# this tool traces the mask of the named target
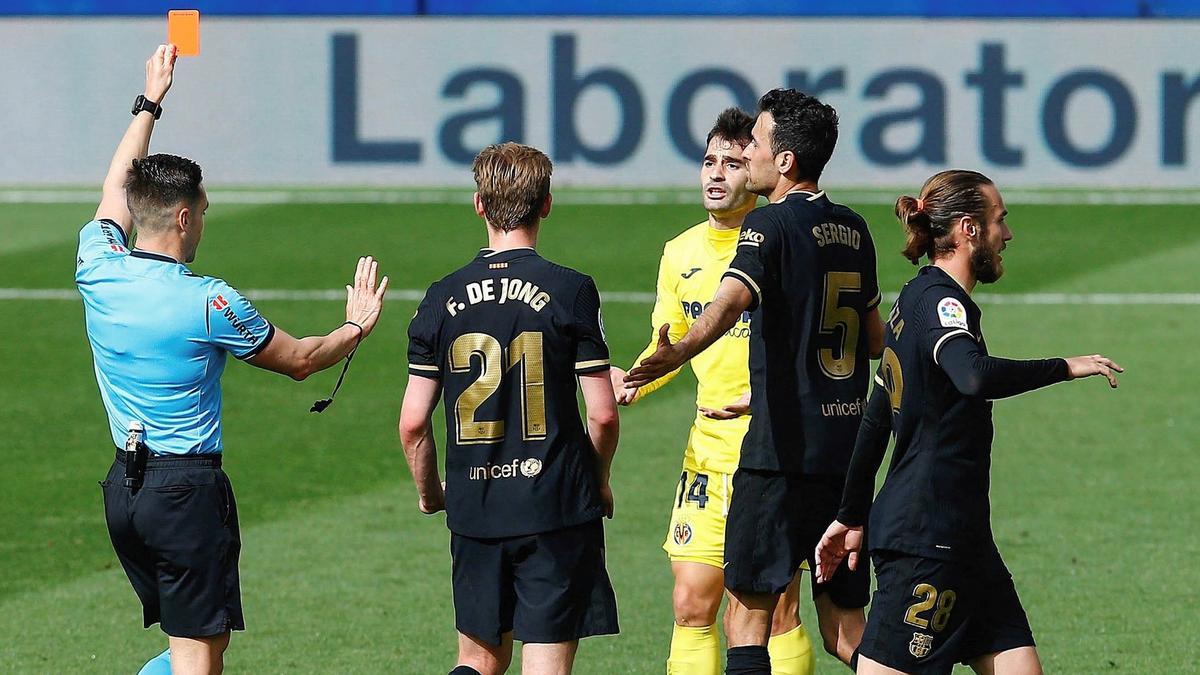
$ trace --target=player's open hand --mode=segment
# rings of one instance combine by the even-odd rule
[[[1069,358],[1065,359],[1067,363],[1070,378],[1075,379],[1098,375],[1104,376],[1108,381],[1111,388],[1118,388],[1118,383],[1115,373],[1123,373],[1124,369],[1110,359],[1098,354]]]
[[[144,97],[156,103],[160,103],[172,85],[174,65],[176,61],[177,49],[173,44],[159,45],[155,52],[146,63],[146,79]]]
[[[698,406],[699,412],[704,416],[710,419],[723,420],[733,419],[748,414],[750,410],[750,393],[748,392],[736,401],[719,409],[713,409],[702,406]]]
[[[848,568],[853,571],[857,569],[863,541],[863,530],[861,526],[849,527],[836,520],[830,524],[816,548],[815,555],[817,569],[813,571],[817,583],[824,583],[830,580],[843,559],[847,560]]]
[[[624,377],[624,386],[636,389],[662,377],[682,366],[685,360],[682,353],[677,344],[671,344],[669,337],[669,323],[660,327],[657,349],[653,354],[641,361],[640,365],[634,368]]]
[[[389,280],[386,276],[377,284],[378,263],[369,255],[358,260],[353,286],[347,285],[346,320],[354,323],[362,328],[362,338],[366,338],[373,329],[378,320]]]
[[[624,383],[624,379],[627,374],[625,370],[615,366],[611,366],[609,371],[616,402],[618,405],[627,406],[633,403],[637,396],[638,389],[629,387]]]

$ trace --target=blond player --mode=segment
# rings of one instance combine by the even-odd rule
[[[725,528],[732,478],[737,467],[742,439],[749,425],[749,316],[747,311],[727,334],[691,361],[697,380],[697,413],[684,454],[683,469],[674,495],[672,517],[665,544],[675,579],[673,598],[675,622],[666,672],[671,675],[718,675],[721,671],[721,645],[714,624],[722,600]],[[736,250],[742,220],[755,206],[756,195],[747,191],[747,170],[741,154],[751,137],[754,118],[736,107],[722,111],[709,134],[700,176],[707,218],[666,243],[660,265],[652,324],[656,333],[635,364],[655,352],[658,327],[668,325],[672,343],[681,338],[712,299]],[[769,647],[774,674],[807,675],[813,671],[814,656],[808,636],[798,617],[798,581],[794,581],[775,611]],[[624,387],[625,372],[615,366],[610,370],[618,402],[627,406],[665,385],[678,374],[677,370],[636,390]]]

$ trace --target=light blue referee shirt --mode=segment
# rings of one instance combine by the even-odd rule
[[[266,346],[275,329],[240,293],[220,279],[196,275],[183,264],[165,255],[129,249],[123,230],[112,220],[89,221],[80,232],[75,281],[84,301],[87,334],[93,352],[95,371],[115,446],[123,447],[129,421],[140,421],[145,427],[145,442],[153,455],[213,454],[222,452],[220,380],[228,352],[240,359],[250,358]]]

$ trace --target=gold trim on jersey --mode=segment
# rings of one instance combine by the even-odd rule
[[[726,274],[733,274],[747,282],[750,286],[756,296],[761,297],[761,290],[756,282],[746,273],[736,268],[731,267],[726,270]]]
[[[610,365],[610,361],[607,359],[599,359],[597,360],[583,361],[575,363],[575,369],[582,369],[600,366],[606,366]]]
[[[432,372],[439,372],[440,370],[438,366],[425,365],[409,363],[409,368],[416,370]]]

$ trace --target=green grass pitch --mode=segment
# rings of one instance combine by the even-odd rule
[[[1177,673],[1193,669],[1200,656],[1195,609],[1200,605],[1200,505],[1196,387],[1200,306],[1019,304],[984,304],[988,344],[996,354],[1019,357],[1106,352],[1129,369],[1115,393],[1095,378],[997,403],[992,496],[996,537],[1020,590],[1049,672]],[[326,396],[337,374],[330,370],[299,384],[230,360],[224,381],[226,466],[237,490],[244,532],[243,589],[248,630],[235,636],[226,661],[231,672],[441,673],[455,663],[447,534],[442,517],[420,516],[394,427],[405,382],[405,329],[416,302],[391,300],[374,335],[365,344],[335,405],[321,417],[307,412],[312,401]],[[158,629],[141,630],[139,607],[107,541],[98,486],[112,455],[77,300],[0,299],[0,366],[4,384],[0,423],[4,468],[0,473],[0,672],[131,673],[166,643]],[[360,254],[376,254],[395,289],[420,289],[465,261],[486,241],[469,205],[229,205],[214,198],[195,271],[220,276],[239,288],[340,289]],[[695,392],[689,376],[622,413],[622,441],[615,464],[616,519],[608,523],[609,563],[621,610],[622,635],[585,641],[577,673],[662,673],[671,626],[671,579],[662,544]],[[1007,277],[986,291],[1000,293],[1195,293],[1199,285],[1200,233],[1192,206],[1011,206]],[[696,206],[561,206],[542,229],[542,254],[595,276],[601,291],[652,291],[662,242],[704,216]],[[0,207],[0,288],[72,288],[75,235],[94,204],[7,204]],[[648,303],[607,303],[606,321],[614,362],[627,365],[650,336]],[[257,303],[267,317],[292,334],[325,332],[343,320],[337,301],[265,301]],[[882,288],[894,294],[915,270],[899,256],[900,229],[885,206],[861,206],[877,241]],[[820,654],[818,671],[843,672],[832,659]],[[803,619],[816,627],[809,602]]]

